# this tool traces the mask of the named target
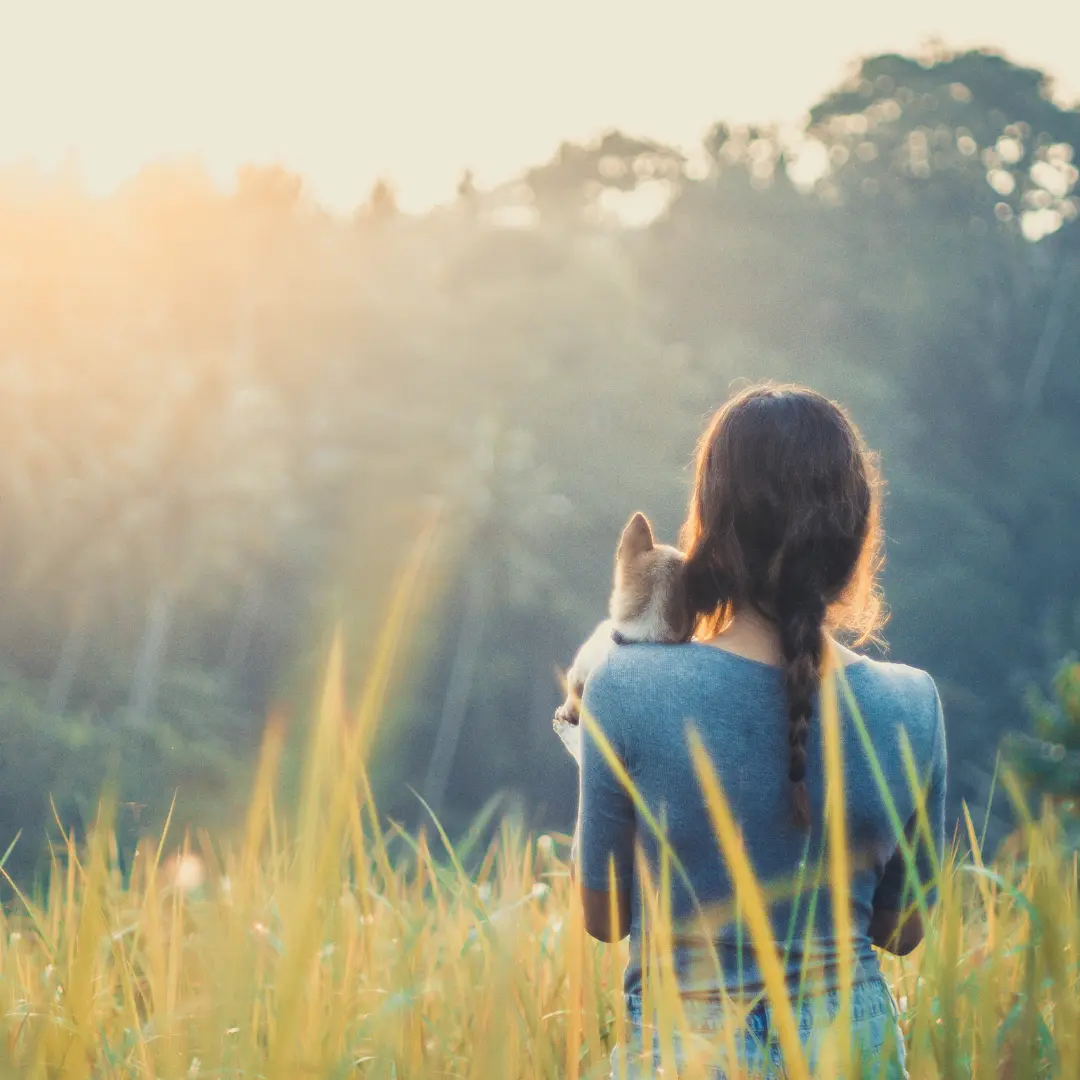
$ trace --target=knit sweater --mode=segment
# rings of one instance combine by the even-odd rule
[[[582,706],[596,721],[670,845],[670,901],[675,933],[675,971],[685,994],[756,994],[763,988],[758,963],[701,791],[688,748],[687,729],[692,726],[702,741],[736,821],[757,879],[769,892],[769,916],[790,989],[809,984],[825,990],[836,986],[840,953],[831,898],[824,818],[825,780],[819,704],[816,700],[805,754],[812,823],[808,831],[795,824],[788,775],[788,729],[783,670],[700,642],[681,645],[625,645],[618,647],[587,681]],[[902,910],[921,886],[928,904],[934,901],[934,865],[944,850],[946,747],[940,699],[930,675],[909,667],[861,658],[842,669],[884,778],[884,793],[844,693],[838,694],[850,873],[849,893],[857,982],[874,977],[880,970],[868,931],[874,908]],[[634,863],[639,848],[654,893],[661,883],[661,845],[593,738],[584,737],[582,750],[577,849],[579,879],[587,889],[607,890],[611,869],[621,889],[631,889],[630,958],[623,987],[630,996],[641,991],[643,950],[649,954],[640,868]],[[901,822],[914,850],[916,875],[910,875],[899,848],[895,821]],[[905,733],[922,790],[913,792],[905,764]],[[930,835],[918,826],[917,801],[923,801]]]

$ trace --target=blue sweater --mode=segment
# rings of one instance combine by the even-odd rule
[[[672,867],[670,896],[675,927],[675,962],[681,991],[694,994],[757,994],[763,987],[748,932],[730,913],[737,907],[729,875],[705,807],[687,747],[688,724],[699,733],[737,822],[759,883],[774,888],[770,910],[774,938],[784,958],[789,987],[835,988],[839,946],[834,935],[823,818],[825,792],[822,735],[816,705],[807,746],[807,775],[813,828],[803,831],[794,824],[788,770],[788,730],[782,670],[703,644],[627,645],[618,647],[587,681],[583,704],[605,734],[646,806],[664,829],[685,877]],[[919,877],[933,903],[933,863],[943,853],[946,753],[942,709],[934,682],[924,671],[863,658],[843,670],[873,744],[893,804],[914,846]],[[631,953],[623,987],[629,996],[641,992],[643,942],[649,946],[634,854],[639,846],[654,887],[660,882],[660,846],[592,738],[582,740],[577,855],[580,880],[588,889],[607,890],[611,864],[621,888],[632,888]],[[851,879],[850,894],[858,981],[875,977],[879,965],[867,931],[874,908],[903,909],[914,897],[894,828],[861,738],[839,694]],[[916,800],[905,770],[902,732],[906,732],[924,792],[933,845],[916,824]],[[704,938],[700,930],[703,911],[713,920]]]

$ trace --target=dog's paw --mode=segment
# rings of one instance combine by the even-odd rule
[[[581,728],[579,724],[570,724],[560,718],[558,711],[553,720],[553,726],[554,730],[572,757],[580,764],[581,760]]]
[[[569,702],[564,702],[557,710],[554,716],[553,723],[557,730],[560,725],[567,725],[575,728],[579,722],[579,712],[576,704]]]

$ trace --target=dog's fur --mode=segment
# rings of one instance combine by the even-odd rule
[[[675,643],[687,641],[692,634],[694,621],[688,600],[683,575],[684,555],[674,547],[656,544],[650,524],[643,514],[635,512],[624,529],[616,552],[614,585],[609,608],[610,618],[601,623],[578,651],[566,676],[567,697],[554,715],[553,726],[573,756],[580,761],[579,709],[581,696],[587,677],[620,641],[626,643]]]

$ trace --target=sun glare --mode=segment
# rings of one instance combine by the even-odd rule
[[[859,55],[882,47],[911,50],[934,33],[957,45],[994,43],[1054,74],[1065,96],[1080,88],[1080,63],[1069,43],[1080,37],[1080,13],[1059,13],[1056,33],[1049,36],[986,5],[962,11],[919,0],[875,14],[853,0],[786,11],[782,28],[766,5],[732,11],[704,0],[675,0],[665,12],[626,9],[608,0],[586,5],[553,0],[540,19],[532,8],[490,0],[444,5],[425,0],[383,5],[327,0],[269,6],[241,0],[224,5],[203,0],[170,6],[111,0],[90,4],[45,0],[4,13],[0,42],[0,165],[28,161],[47,173],[72,170],[92,193],[110,193],[149,161],[197,156],[217,185],[228,189],[242,163],[278,163],[303,175],[312,193],[332,210],[353,211],[380,176],[390,180],[404,209],[421,210],[449,197],[466,166],[483,185],[502,181],[550,154],[562,139],[586,140],[611,127],[648,134],[690,151],[717,117],[743,121],[794,121]]]

